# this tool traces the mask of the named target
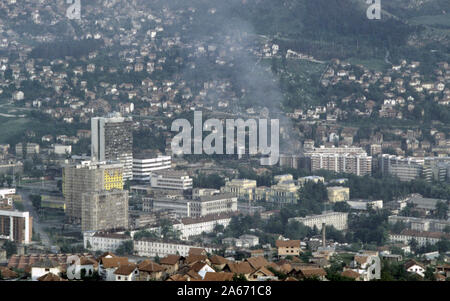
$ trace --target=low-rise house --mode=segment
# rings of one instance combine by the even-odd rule
[[[248,280],[251,281],[261,281],[274,280],[278,280],[278,278],[269,270],[265,267],[260,267],[250,274]]]
[[[58,275],[52,273],[48,273],[38,278],[37,281],[46,281],[55,282],[64,281],[68,281],[68,280],[63,278]]]
[[[214,268],[218,270],[222,270],[229,261],[223,257],[218,255],[214,255],[210,257],[209,260]]]
[[[450,264],[447,263],[442,265],[437,265],[436,267],[436,271],[439,273],[443,274],[446,277],[450,277]]]
[[[348,269],[350,270],[344,270],[341,274],[341,276],[353,279],[356,281],[360,281],[362,280],[361,276],[358,272]]]
[[[134,264],[126,264],[118,267],[114,272],[115,277],[114,281],[135,281],[138,276],[139,276],[139,272],[138,267]]]
[[[69,264],[67,268],[67,278],[70,280],[80,280],[84,277],[91,277],[94,273],[95,269],[98,269],[98,262],[95,260],[91,258],[86,257],[82,257],[78,260],[74,260],[70,263]]]
[[[115,281],[116,277],[114,273],[120,266],[127,266],[129,265],[128,258],[126,257],[120,257],[108,255],[107,257],[101,258],[99,265],[99,274],[104,280],[109,281]]]
[[[195,262],[191,267],[191,269],[201,276],[202,279],[204,279],[206,273],[214,273],[215,271],[210,265],[204,262]]]
[[[295,272],[295,277],[299,279],[317,278],[322,281],[326,279],[326,272],[323,268],[311,266],[302,266],[294,268]]]
[[[203,280],[206,281],[216,281],[220,282],[227,281],[232,281],[234,276],[234,274],[232,273],[228,273],[224,272],[216,273],[207,272],[204,277]]]
[[[232,273],[237,276],[242,275],[248,280],[250,276],[250,274],[254,272],[254,270],[248,262],[228,262],[222,271]]]
[[[263,257],[249,257],[251,258],[247,258],[246,260],[251,266],[254,270],[261,269],[259,268],[265,267],[270,263]]]
[[[377,252],[373,252],[371,253],[359,254],[355,255],[354,260],[350,263],[350,267],[351,267],[353,271],[359,273],[364,281],[369,281],[375,279],[381,279],[381,262]]]
[[[50,273],[57,275],[60,275],[62,271],[60,264],[55,261],[49,259],[45,259],[37,262],[32,265],[31,270],[31,275],[32,281],[37,281],[38,278],[45,275],[45,274]]]
[[[426,269],[424,265],[414,260],[409,260],[404,265],[407,272],[416,274],[422,277],[426,276],[425,275],[425,271]]]
[[[0,279],[4,280],[8,280],[17,278],[18,276],[18,274],[10,269],[6,267],[1,267],[0,265]]]
[[[136,280],[143,281],[158,280],[162,279],[165,269],[162,265],[156,263],[150,260],[144,260],[144,261],[138,264],[139,275]]]
[[[175,255],[169,255],[159,260],[162,267],[164,267],[166,271],[168,274],[172,274],[178,271],[182,258],[181,256]]]
[[[278,250],[278,255],[279,257],[292,256],[296,256],[300,255],[301,251],[300,244],[300,240],[277,240],[276,242],[276,246]]]

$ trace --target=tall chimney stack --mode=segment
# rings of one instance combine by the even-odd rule
[[[326,246],[326,224],[324,223],[322,223],[322,244],[325,249]]]

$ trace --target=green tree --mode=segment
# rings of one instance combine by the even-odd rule
[[[117,254],[122,256],[127,255],[132,255],[134,248],[134,246],[133,241],[129,240],[124,242],[117,248],[116,252]]]
[[[15,243],[8,240],[3,244],[3,248],[6,252],[6,255],[8,258],[14,254],[18,253],[17,252],[17,245]]]
[[[438,201],[436,204],[436,210],[435,214],[436,218],[441,219],[447,219],[447,213],[449,209],[448,202],[446,201]]]

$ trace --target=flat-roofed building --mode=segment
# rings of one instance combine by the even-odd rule
[[[372,157],[367,155],[367,154],[361,147],[327,147],[322,146],[319,148],[315,148],[311,151],[305,153],[305,157],[309,158],[310,161],[311,171],[321,170],[322,169],[332,171],[339,173],[351,173],[360,176],[371,175],[372,169]]]
[[[304,217],[298,217],[290,218],[289,221],[296,221],[301,223],[311,228],[317,227],[318,231],[322,229],[322,224],[326,224],[328,226],[334,226],[338,230],[346,230],[348,227],[348,213],[344,212],[329,212],[318,215],[312,215]]]
[[[372,200],[356,199],[352,199],[348,201],[347,200],[348,205],[354,210],[366,211],[370,208],[375,209],[382,209],[383,207],[383,201],[381,200]]]
[[[254,200],[254,195],[257,184],[256,180],[244,179],[232,179],[231,181],[227,181],[225,182],[225,186],[221,187],[221,191],[224,193],[229,193],[241,200],[247,200],[251,201]]]
[[[237,211],[237,198],[231,194],[224,194],[220,193],[215,195],[201,196],[193,199],[190,203],[190,217],[200,217],[209,215],[213,214],[230,213]]]
[[[133,239],[128,235],[117,233],[113,233],[98,231],[84,231],[83,234],[84,248],[96,252],[96,251],[109,252],[114,252],[125,242]]]
[[[150,182],[151,173],[162,170],[170,169],[172,164],[171,160],[171,156],[153,155],[155,156],[145,155],[137,156],[133,159],[133,180],[146,182]]]
[[[450,220],[444,220],[432,219],[422,218],[410,217],[393,215],[388,217],[388,222],[391,224],[395,224],[399,222],[403,223],[408,229],[418,231],[444,232],[445,227],[450,227]]]
[[[167,241],[160,240],[156,239],[145,238],[145,239],[136,240],[134,243],[134,251],[138,256],[151,257],[164,257],[170,255],[179,254],[179,256],[185,257],[189,255],[189,250],[192,248],[196,248],[200,247],[204,249],[209,253],[213,253],[215,249],[211,247],[197,246],[190,244],[181,242]]]
[[[393,242],[401,242],[404,244],[409,244],[412,239],[415,239],[418,243],[419,246],[424,246],[428,244],[433,245],[437,243],[442,240],[450,240],[450,234],[441,232],[419,231],[405,229],[399,234],[393,233],[389,234],[389,239]]]
[[[81,223],[82,213],[82,197],[83,193],[90,193],[102,191],[107,191],[115,189],[122,190],[124,185],[123,172],[123,166],[121,163],[82,161],[81,163],[68,165],[63,168],[63,186],[62,184],[63,193],[66,203],[66,215],[69,221],[75,223]]]
[[[113,190],[109,191],[104,191],[83,193],[82,198],[82,231],[102,230],[123,229],[127,229],[129,225],[128,222],[128,191],[120,190]]]
[[[29,244],[32,239],[32,223],[33,219],[28,212],[24,212],[9,210],[0,210],[0,239],[4,239],[12,241],[17,243],[24,244]]]
[[[174,190],[191,191],[193,187],[193,181],[191,177],[187,173],[179,171],[158,171],[152,173],[150,180],[151,187],[157,189]]]
[[[229,194],[217,194],[215,195],[210,195],[197,197],[190,199],[179,196],[156,198],[146,198],[147,202],[151,202],[152,210],[155,211],[172,211],[176,216],[181,218],[188,217],[201,217],[213,214],[231,213],[237,211],[237,198]]]
[[[203,233],[212,233],[217,225],[221,225],[225,228],[229,225],[232,215],[225,213],[223,214],[214,214],[202,217],[196,218],[182,218],[179,222],[174,224],[173,229],[181,231],[181,240],[189,240],[193,236],[197,236]]]
[[[123,179],[132,179],[133,155],[133,140],[132,127],[133,123],[131,118],[122,117],[119,113],[113,113],[105,117],[96,117],[91,119],[91,152],[92,160],[99,161],[118,161],[123,164],[124,168],[123,175]]]
[[[350,189],[349,187],[337,186],[333,186],[331,187],[327,187],[327,192],[329,201],[334,203],[335,202],[341,202],[348,201],[350,198]]]

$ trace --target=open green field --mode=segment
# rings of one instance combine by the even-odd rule
[[[359,65],[357,64],[364,66],[370,70],[382,72],[382,71],[386,71],[386,69],[390,67],[383,59],[375,59],[377,58],[371,59],[370,59],[348,58],[350,59],[345,60],[354,65]]]
[[[30,128],[30,119],[26,118],[17,118],[1,117],[0,115],[0,143],[5,143],[14,137],[20,135],[25,131]]]

